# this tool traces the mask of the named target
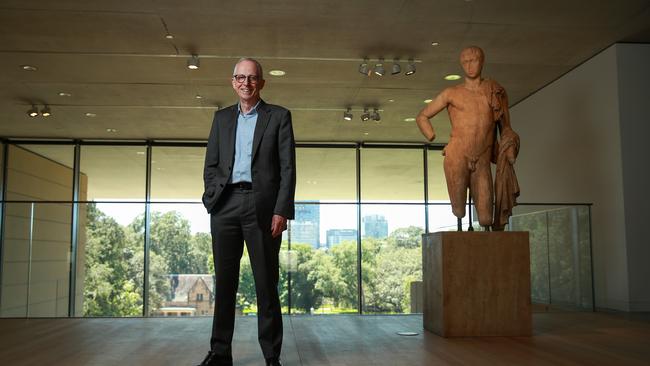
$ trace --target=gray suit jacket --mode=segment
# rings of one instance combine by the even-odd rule
[[[258,117],[254,133],[251,166],[252,182],[259,223],[270,223],[274,213],[290,219],[294,218],[294,203],[296,179],[295,154],[295,144],[290,111],[282,107],[268,104],[261,100],[258,109]],[[215,112],[207,147],[204,169],[204,192],[202,200],[208,212],[213,213],[231,175],[234,162],[236,129],[238,113],[237,104]]]

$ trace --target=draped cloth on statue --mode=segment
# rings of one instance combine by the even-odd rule
[[[518,154],[520,146],[520,142],[518,134],[513,131],[510,125],[509,114],[507,110],[508,102],[506,91],[500,84],[493,80],[486,80],[488,84],[489,98],[493,114],[493,119],[498,126],[498,130],[500,135],[498,140],[495,132],[495,138],[492,162],[497,164],[494,186],[495,190],[495,199],[494,222],[491,230],[502,231],[507,223],[509,218],[512,214],[512,208],[517,204],[516,199],[520,193],[518,182],[515,174],[513,165]]]
[[[514,161],[518,154],[520,145],[519,136],[510,128],[501,132],[501,136],[498,145],[496,163],[495,190],[495,202],[494,221],[492,229],[495,231],[502,231],[509,218],[512,214],[512,208],[517,204],[516,199],[520,194],[520,189],[513,165]]]

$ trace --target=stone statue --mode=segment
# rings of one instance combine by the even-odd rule
[[[461,220],[465,215],[465,207],[468,187],[475,205],[480,225],[486,230],[503,230],[519,193],[519,188],[513,166],[519,150],[519,136],[511,129],[507,96],[504,88],[495,81],[481,78],[481,73],[484,62],[484,52],[478,47],[473,46],[463,49],[460,55],[460,62],[465,74],[465,78],[463,83],[444,90],[419,113],[416,119],[417,125],[424,136],[430,141],[435,140],[435,132],[430,122],[431,118],[446,108],[448,112],[452,128],[449,141],[443,151],[444,159],[444,170],[453,213],[458,219],[458,230],[461,231]],[[497,164],[495,184],[493,186],[490,161]],[[493,198],[496,189],[496,201]],[[495,202],[496,209],[492,210]]]

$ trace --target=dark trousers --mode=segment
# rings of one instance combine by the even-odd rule
[[[224,360],[232,359],[232,341],[235,319],[236,294],[238,290],[240,262],[245,241],[247,247],[255,282],[258,310],[258,339],[265,358],[280,357],[283,331],[280,302],[278,295],[279,265],[278,260],[281,238],[271,238],[271,222],[259,224],[257,216],[253,191],[236,188],[227,188],[224,192],[211,216],[211,227],[215,274],[215,306],[211,342],[211,350]]]

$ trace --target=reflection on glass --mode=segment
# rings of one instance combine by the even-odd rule
[[[303,201],[329,201],[348,202],[356,200],[356,150],[352,148],[296,148],[297,177],[296,200]]]
[[[120,203],[90,203],[80,205],[80,217],[78,250],[80,254],[77,258],[77,268],[84,271],[82,279],[77,281],[77,292],[83,293],[83,303],[81,307],[83,316],[91,317],[98,316],[127,317],[127,316],[143,316],[144,242],[143,228],[144,204]]]
[[[151,172],[151,199],[154,201],[200,201],[203,191],[203,172],[205,153],[205,147],[165,147],[155,146],[152,151]]]
[[[82,146],[80,157],[81,186],[87,186],[87,193],[80,191],[80,200],[100,201],[115,200],[145,200],[146,146]]]
[[[530,210],[530,207],[516,206],[513,210],[513,215],[510,220],[509,231],[528,231],[529,235],[531,276],[531,297],[533,302],[543,304],[550,304],[549,269],[548,235],[548,222],[545,210],[541,207],[539,211]]]
[[[534,302],[549,304],[565,307],[589,309],[593,308],[590,243],[590,222],[588,206],[574,206],[562,207],[561,206],[517,206],[513,212],[510,223],[512,231],[528,231],[530,236],[531,266],[531,278],[532,298]]]
[[[64,317],[68,315],[68,294],[70,261],[71,204],[49,203],[6,203],[5,218],[5,230],[3,240],[3,251],[2,302],[0,306],[0,316],[5,317]]]
[[[362,273],[363,309],[364,313],[405,313],[416,312],[417,304],[422,302],[418,297],[421,292],[414,289],[422,282],[422,275],[421,236],[424,232],[424,205],[362,205]]]
[[[49,145],[17,145],[9,144],[7,174],[7,185],[6,200],[33,201],[68,201],[72,200],[73,154],[73,146]]]
[[[394,149],[366,148],[361,151],[361,196],[362,202],[379,201],[401,201],[424,202],[423,156],[422,149]]]

